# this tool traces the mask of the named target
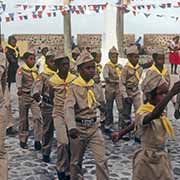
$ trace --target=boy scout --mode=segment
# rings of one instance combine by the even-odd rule
[[[93,153],[96,163],[96,172],[97,180],[109,180],[108,169],[106,162],[104,138],[103,137],[97,121],[96,116],[97,107],[100,106],[96,100],[95,94],[93,89],[94,87],[94,82],[92,79],[95,74],[95,63],[93,58],[87,51],[83,51],[80,55],[77,60],[77,65],[79,74],[78,78],[73,81],[68,91],[65,103],[65,118],[68,128],[70,137],[71,137],[70,141],[71,153],[71,180],[79,180],[83,178],[82,166],[82,162],[85,150],[87,149],[87,146],[89,146]]]
[[[19,97],[19,134],[20,146],[25,149],[29,148],[28,147],[27,145],[28,135],[28,114],[29,108],[31,108],[33,119],[34,131],[35,141],[34,145],[36,151],[41,149],[41,145],[40,140],[41,142],[42,127],[42,123],[40,115],[40,109],[37,103],[33,98],[31,95],[31,92],[33,84],[37,77],[38,73],[35,67],[34,68],[35,60],[35,55],[29,52],[25,52],[23,56],[25,63],[23,66],[18,69],[16,76],[16,83],[18,91],[17,94]]]
[[[115,99],[117,107],[119,114],[119,121],[120,125],[122,121],[122,99],[120,92],[119,85],[119,80],[121,72],[122,67],[118,63],[118,52],[116,48],[114,47],[112,47],[109,52],[109,62],[105,64],[103,71],[103,74],[106,85],[105,88],[105,95],[107,110],[107,115],[105,124],[109,127],[111,127],[113,124],[113,105]]]
[[[40,106],[43,120],[42,140],[42,147],[43,161],[48,162],[50,162],[50,157],[51,149],[53,138],[53,134],[54,130],[52,114],[53,108],[52,103],[50,97],[49,87],[49,83],[48,82],[51,77],[52,76],[56,73],[56,69],[55,64],[54,55],[49,52],[46,56],[45,64],[43,72],[37,77],[37,79],[34,84],[33,89],[33,96],[34,98],[38,103],[41,99],[42,96],[42,102]]]
[[[69,58],[64,55],[61,55],[55,59],[55,64],[58,70],[58,72],[53,75],[49,80],[49,82],[51,86],[51,95],[53,99],[53,105],[54,103],[53,111],[53,115],[54,125],[56,132],[56,136],[58,145],[57,150],[57,156],[56,169],[60,180],[70,180],[70,161],[69,156],[70,158],[69,147],[69,142],[67,132],[67,130],[64,117],[64,103],[68,89],[69,85],[75,78],[76,77],[69,72],[70,68],[70,62]]]
[[[93,77],[94,83],[94,90],[96,95],[96,99],[99,103],[105,107],[105,99],[102,86],[101,79],[100,74],[101,76],[102,70],[102,65],[100,64],[101,60],[101,51],[96,49],[93,49],[91,52],[91,54],[93,57],[95,61],[95,68],[96,66],[95,72],[95,76]]]
[[[165,149],[165,144],[168,134],[170,137],[174,136],[174,132],[170,122],[163,112],[171,98],[180,91],[180,81],[175,84],[169,93],[168,92],[169,86],[166,81],[162,76],[157,76],[155,81],[149,81],[147,82],[143,92],[146,97],[146,101],[145,104],[142,104],[136,113],[136,117],[135,124],[136,124],[135,131],[136,136],[141,139],[141,148],[135,152],[133,160],[133,180],[138,180],[142,179],[151,180],[173,180],[172,168],[170,162],[168,155]]]
[[[156,50],[152,55],[153,61],[154,62],[152,66],[147,70],[146,75],[143,81],[142,80],[141,88],[143,92],[146,87],[146,86],[149,82],[150,80],[151,82],[152,83],[156,83],[157,79],[158,76],[162,77],[167,83],[168,87],[170,87],[170,76],[168,70],[164,65],[165,61],[165,56],[163,50],[159,49],[160,50]],[[143,100],[145,100],[144,98]]]
[[[4,145],[5,141],[6,129],[6,121],[5,116],[6,112],[5,107],[5,102],[4,95],[6,84],[6,65],[6,59],[4,54],[2,53],[0,53],[0,179],[3,180],[8,180],[8,169],[7,158],[7,154]]]
[[[74,74],[77,74],[76,60],[80,53],[80,51],[78,47],[75,47],[72,51],[72,59],[70,61],[70,72]]]
[[[123,98],[123,112],[124,120],[123,129],[131,120],[131,110],[133,104],[135,111],[137,111],[137,110],[141,104],[141,96],[139,88],[139,83],[141,76],[142,72],[142,68],[140,67],[138,63],[139,59],[138,50],[136,46],[134,45],[129,46],[126,51],[127,57],[129,62],[123,67],[122,71],[119,85],[120,87],[120,92]]]

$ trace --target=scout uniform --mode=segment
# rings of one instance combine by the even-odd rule
[[[70,171],[69,146],[69,142],[67,132],[67,130],[64,117],[64,103],[66,96],[67,91],[70,84],[70,83],[77,77],[69,72],[67,77],[65,80],[60,78],[60,76],[56,72],[49,80],[50,85],[52,88],[54,93],[53,104],[54,104],[53,109],[53,115],[54,125],[56,132],[57,143],[58,143],[56,168],[60,176],[64,176],[63,174],[65,174],[65,176],[70,176]],[[61,57],[56,58],[56,62],[58,59],[59,61],[65,56],[61,56]]]
[[[5,140],[6,127],[5,114],[6,114],[5,107],[5,102],[4,95],[6,84],[6,78],[4,78],[4,77],[6,73],[6,59],[4,54],[2,53],[0,53],[0,81],[1,79],[0,86],[0,179],[3,180],[8,180],[8,171],[7,158],[7,154],[4,146]]]
[[[102,72],[102,66],[101,64],[96,62],[95,65],[96,65],[96,69],[94,79],[93,77],[94,83],[94,89],[96,96],[96,100],[105,107],[105,99],[103,90],[102,85],[101,78],[100,76]],[[95,49],[91,51],[92,55],[93,53],[96,54],[101,54],[101,51],[100,51],[96,49]]]
[[[135,111],[137,111],[137,110],[141,104],[141,96],[139,87],[139,83],[142,73],[142,68],[141,68],[138,63],[135,67],[129,62],[123,67],[122,71],[119,85],[121,94],[123,99],[123,107],[124,125],[122,126],[126,126],[126,125],[131,119],[131,110],[133,104]],[[133,46],[128,47],[126,52],[127,56],[129,54],[138,54],[138,50],[136,46],[133,45]],[[125,100],[126,98],[130,98],[132,102],[133,103],[127,103]]]
[[[52,70],[45,64],[44,70],[43,71],[37,78],[33,86],[33,94],[35,94],[37,93],[42,96],[42,102],[40,106],[43,120],[42,140],[42,153],[44,157],[49,156],[51,152],[51,150],[53,139],[54,128],[53,124],[53,120],[52,116],[53,106],[50,97],[49,84],[49,80],[56,72]]]
[[[96,172],[97,180],[108,180],[109,178],[108,173],[108,169],[105,156],[105,145],[103,136],[101,131],[99,127],[99,123],[96,120],[96,113],[98,104],[94,93],[94,80],[90,80],[87,84],[79,74],[78,78],[73,81],[68,91],[65,103],[65,118],[69,132],[73,129],[77,129],[81,135],[74,139],[70,138],[71,154],[71,180],[79,180],[83,178],[82,166],[82,162],[85,150],[89,146],[93,153],[96,163]],[[77,60],[77,66],[88,62],[93,61],[93,57],[87,52],[82,52]]]
[[[80,53],[80,51],[78,47],[75,47],[72,51],[72,58],[70,60],[70,72],[74,74],[77,74],[76,58],[75,60],[76,57],[77,59],[76,55],[77,57]]]
[[[122,98],[120,93],[119,84],[119,79],[121,74],[122,66],[118,64],[113,64],[111,60],[109,58],[109,62],[105,64],[103,71],[103,76],[105,80],[106,85],[105,86],[105,97],[106,101],[107,115],[105,124],[110,127],[113,123],[113,109],[114,99],[116,102],[117,107],[119,114],[119,121],[120,125],[122,121],[122,108],[123,110],[122,102]],[[109,53],[113,53],[118,54],[118,52],[116,48],[114,47],[110,49]]]
[[[35,101],[31,95],[31,93],[34,81],[36,80],[38,73],[35,67],[31,68],[29,68],[25,63],[23,66],[18,69],[16,76],[16,84],[17,88],[21,88],[22,90],[22,94],[23,95],[19,96],[19,138],[20,142],[26,143],[28,139],[28,112],[30,107],[32,113],[33,119],[34,130],[35,142],[40,142],[42,137],[42,122],[40,114],[40,109],[37,102]]]
[[[165,150],[165,143],[167,136],[168,135],[173,137],[174,133],[170,122],[167,117],[163,114],[162,116],[157,119],[155,119],[149,124],[143,125],[143,120],[145,116],[146,116],[153,111],[155,107],[151,104],[150,103],[146,103],[146,104],[141,105],[136,114],[135,126],[135,134],[141,141],[141,148],[135,152],[135,154],[133,160],[133,180],[141,180],[139,179],[145,180],[143,179],[150,180],[173,180],[172,169],[167,152]],[[145,88],[143,92],[145,94],[152,91],[153,90],[157,87],[166,82],[164,79],[159,76],[156,79],[156,83],[152,81],[150,81],[147,83]]]

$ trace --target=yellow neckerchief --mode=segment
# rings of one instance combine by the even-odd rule
[[[118,64],[115,64],[111,62],[111,59],[107,64],[111,66],[111,67],[115,69],[117,76],[120,76],[121,74],[121,70],[118,66]]]
[[[70,61],[75,64],[76,62],[73,57],[72,59],[71,57]]]
[[[88,83],[84,81],[84,79],[79,75],[77,79],[76,79],[71,83],[77,85],[81,87],[86,87],[88,88],[93,86],[94,85],[94,81],[92,80],[91,79]],[[87,93],[88,107],[91,108],[93,103],[96,103],[97,102],[95,96],[94,92],[92,90],[88,89]]]
[[[48,75],[52,75],[56,73],[56,72],[52,70],[49,68],[48,67],[47,63],[46,65],[45,63],[43,73],[47,74]]]
[[[100,63],[96,63],[96,70],[98,74],[101,74],[102,70],[102,65]]]
[[[51,77],[49,81],[51,81],[49,82],[56,86],[60,85],[64,85],[65,90],[68,90],[68,85],[77,77],[69,72],[66,79],[65,80],[60,78],[58,74],[56,73]]]
[[[165,80],[165,76],[168,71],[168,70],[165,66],[162,71],[161,73],[158,68],[153,64],[150,68],[151,71],[154,71],[161,75]]]
[[[9,48],[14,50],[16,55],[16,59],[19,55],[19,53],[16,48],[17,47],[14,47],[9,44],[6,46],[9,47]]]
[[[160,117],[162,118],[160,118],[165,129],[167,133],[170,137],[173,137],[174,135],[174,131],[170,121],[169,120],[164,114],[163,116]],[[152,112],[154,110],[155,106],[151,105],[153,104],[147,103],[146,104],[142,104],[139,108],[136,113],[141,115],[142,114],[146,112]]]
[[[135,70],[135,75],[138,80],[140,80],[140,76],[137,70],[138,70],[140,66],[139,65],[138,63],[136,66],[134,66],[129,62],[128,61],[127,66],[128,66],[134,70]]]
[[[36,79],[38,75],[37,70],[34,65],[32,68],[28,67],[28,65],[26,64],[24,64],[23,67],[24,70],[27,71],[31,72],[34,80],[36,80]]]

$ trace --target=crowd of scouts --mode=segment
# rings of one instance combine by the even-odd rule
[[[133,122],[135,122],[134,132],[142,147],[136,151],[133,160],[133,180],[173,180],[172,169],[165,146],[167,135],[173,137],[174,133],[172,125],[166,116],[166,107],[168,103],[174,96],[180,92],[180,81],[174,84],[173,88],[169,91],[170,83],[170,76],[166,67],[164,66],[165,56],[163,50],[158,50],[152,54],[153,64],[148,68],[140,86],[141,77],[143,70],[139,63],[139,53],[136,45],[131,45],[126,50],[128,62],[123,68],[118,62],[118,50],[113,46],[109,51],[109,59],[103,68],[101,64],[101,52],[97,50],[80,50],[77,46],[72,52],[72,58],[67,57],[64,53],[56,54],[50,51],[46,47],[42,49],[42,57],[36,62],[36,55],[31,52],[25,52],[22,58],[24,63],[18,68],[19,51],[16,47],[16,40],[14,36],[10,36],[5,53],[0,52],[0,79],[1,77],[0,99],[0,180],[7,180],[7,153],[4,147],[5,134],[8,132],[13,132],[13,126],[8,126],[7,121],[7,115],[11,109],[6,97],[6,82],[9,92],[11,88],[11,82],[16,82],[19,105],[19,127],[18,131],[20,147],[24,149],[28,149],[29,124],[29,111],[31,109],[34,134],[34,149],[38,151],[42,149],[42,160],[47,163],[50,162],[51,149],[55,131],[56,135],[57,145],[57,156],[56,169],[59,180],[83,180],[82,164],[85,151],[89,147],[93,154],[96,164],[96,174],[97,180],[110,180],[109,175],[107,159],[105,153],[105,144],[103,132],[112,131],[114,122],[113,117],[113,105],[115,100],[119,116],[118,124],[121,129],[125,128]],[[175,115],[176,119],[180,117],[179,108],[180,102],[177,100]],[[102,72],[106,86],[104,92],[101,79]],[[135,119],[131,117],[133,108],[136,113]],[[176,99],[180,99],[180,95],[178,95]],[[96,117],[99,113],[100,119]]]

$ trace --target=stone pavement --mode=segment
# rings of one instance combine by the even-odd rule
[[[33,150],[33,145],[34,141],[31,135],[28,142],[29,148],[28,150],[24,150],[19,147],[18,136],[14,137],[6,137],[6,146],[8,151],[9,167],[9,180],[57,180],[57,177],[55,169],[56,153],[56,143],[54,140],[53,151],[51,157],[52,161],[50,164],[44,163],[41,159],[41,153]],[[126,142],[122,140],[118,142],[115,146],[107,137],[105,137],[106,141],[106,151],[111,180],[130,180],[132,173],[132,160],[133,154],[138,147],[133,140]],[[176,121],[173,117],[174,110],[173,105],[170,101],[169,106],[168,116],[172,121],[176,134],[175,139],[169,141],[167,146],[170,153],[170,157],[171,159],[176,180],[180,180],[180,119]],[[88,150],[86,153],[83,163],[83,167],[85,175],[85,180],[95,180],[95,162],[92,157],[92,153]],[[13,116],[15,117],[16,127],[18,124],[18,114],[17,99],[15,95],[16,92],[14,87],[12,92],[13,96],[12,95]],[[172,76],[173,83],[179,76]],[[117,114],[115,108],[115,114]]]

